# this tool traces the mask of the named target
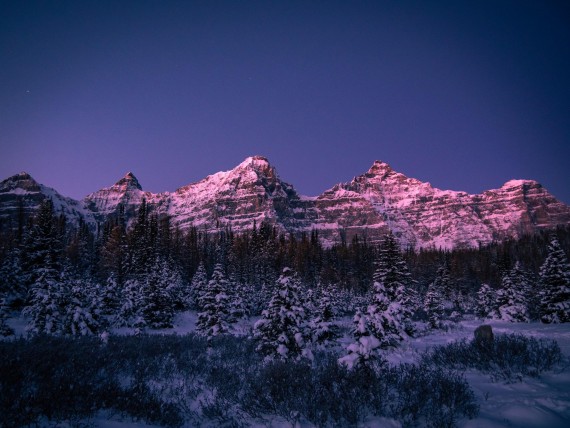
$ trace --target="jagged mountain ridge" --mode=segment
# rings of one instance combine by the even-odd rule
[[[27,172],[21,172],[0,182],[0,231],[8,229],[14,230],[23,225],[20,224],[27,217],[35,212],[42,201],[47,198],[51,198],[56,213],[62,214],[73,224],[78,224],[81,219],[90,224],[94,224],[95,220],[92,212],[86,210],[83,203],[61,195],[56,190],[38,183]]]
[[[0,220],[13,217],[18,198],[27,199],[30,212],[43,196],[58,200],[57,207],[74,221],[81,217],[91,224],[101,223],[111,216],[118,214],[119,206],[123,207],[126,218],[132,220],[144,197],[151,212],[171,217],[172,223],[184,229],[193,226],[210,233],[228,226],[237,232],[251,229],[255,223],[269,222],[285,232],[296,234],[316,229],[325,244],[351,240],[356,234],[373,242],[391,230],[402,245],[417,248],[460,248],[473,247],[539,230],[570,224],[570,207],[558,201],[537,182],[530,180],[510,180],[500,188],[473,195],[463,192],[437,189],[426,183],[396,172],[386,163],[377,160],[367,172],[346,183],[340,183],[316,197],[300,196],[291,185],[281,180],[272,165],[263,156],[254,156],[246,159],[232,170],[216,173],[171,192],[155,193],[145,192],[133,173],[128,173],[112,186],[88,195],[80,202],[61,196],[54,190],[38,184],[27,174],[14,176],[0,183]]]

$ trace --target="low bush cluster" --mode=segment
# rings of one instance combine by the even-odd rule
[[[463,340],[446,345],[436,347],[424,354],[422,359],[423,363],[443,368],[460,370],[475,369],[489,374],[495,379],[511,381],[522,380],[523,376],[537,377],[542,372],[553,369],[556,365],[561,363],[563,355],[556,341],[548,339],[538,339],[515,334],[496,335],[493,341],[489,343]]]
[[[91,337],[73,339],[49,336],[0,342],[0,427],[14,427],[32,425],[46,421],[75,425],[86,422],[101,410],[117,416],[165,426],[198,425],[208,418],[216,425],[245,426],[254,419],[276,414],[292,423],[303,420],[318,426],[352,426],[372,415],[388,417],[401,421],[403,425],[454,426],[458,418],[475,416],[478,410],[473,394],[465,380],[456,373],[424,364],[391,367],[381,361],[350,371],[336,363],[338,356],[331,352],[317,353],[313,361],[264,361],[254,350],[255,344],[250,340],[226,336],[218,337],[208,343],[205,339],[193,335],[171,336],[109,337],[107,342]]]

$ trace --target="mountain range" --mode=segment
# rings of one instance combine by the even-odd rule
[[[80,201],[62,196],[55,190],[38,183],[27,173],[20,173],[0,182],[0,230],[14,229],[22,218],[33,213],[44,198],[52,198],[56,211],[65,215],[70,222],[76,224],[81,220],[95,229],[123,209],[128,221],[132,221],[144,198],[151,213],[170,216],[172,224],[184,229],[195,227],[210,233],[229,226],[235,232],[248,230],[266,220],[283,232],[298,235],[316,230],[325,245],[351,240],[355,235],[374,243],[390,230],[403,247],[422,248],[471,248],[508,238],[515,238],[541,230],[570,224],[570,207],[559,201],[537,182],[532,180],[510,180],[498,189],[476,194],[434,188],[429,183],[410,178],[392,169],[387,163],[376,160],[367,172],[346,183],[340,183],[316,197],[300,196],[292,185],[281,180],[273,166],[262,156],[248,157],[232,170],[216,173],[172,192],[154,193],[144,191],[134,174],[128,173],[113,185],[88,195]]]

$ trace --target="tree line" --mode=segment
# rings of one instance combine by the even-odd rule
[[[441,325],[442,321],[458,319],[465,312],[517,321],[537,319],[547,322],[568,322],[568,262],[564,250],[570,247],[569,227],[477,248],[449,251],[400,249],[391,233],[379,244],[372,244],[356,236],[352,241],[324,248],[316,231],[298,236],[284,234],[268,223],[254,224],[252,230],[238,234],[229,229],[210,234],[193,227],[184,231],[172,225],[169,218],[149,214],[144,199],[130,227],[122,210],[94,232],[83,222],[72,228],[47,198],[23,228],[0,236],[0,290],[2,301],[0,320],[10,310],[23,310],[30,320],[30,331],[73,335],[94,333],[106,329],[109,323],[138,329],[171,327],[175,312],[188,309],[200,311],[197,328],[215,335],[226,333],[232,321],[244,315],[261,315],[262,321],[281,297],[300,293],[305,301],[289,303],[289,313],[323,335],[334,334],[330,321],[334,316],[355,314],[355,337],[359,340],[372,331],[392,343],[404,333],[412,334],[412,319],[424,319],[433,329]],[[314,341],[315,334],[300,334],[291,332],[290,342]],[[557,290],[543,291],[547,280]],[[310,320],[290,308],[314,315]],[[283,283],[289,284],[287,290],[278,291]],[[258,325],[260,331],[273,321]]]

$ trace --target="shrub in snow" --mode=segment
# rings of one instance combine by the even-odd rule
[[[372,302],[367,308],[365,315],[367,330],[380,341],[382,347],[396,346],[399,341],[404,340],[407,336],[405,322],[409,320],[406,316],[409,314],[401,301],[390,301],[384,285],[380,282],[374,282],[373,289]]]
[[[556,238],[552,238],[548,248],[548,255],[540,270],[541,291],[539,296],[540,300],[540,312],[541,320],[546,323],[555,323],[570,322],[570,266],[567,258]]]
[[[360,336],[355,343],[350,344],[347,348],[348,354],[338,360],[339,364],[346,366],[350,370],[351,370],[362,365],[366,365],[370,361],[378,358],[376,351],[381,345],[380,341],[375,336]]]
[[[422,357],[422,362],[444,368],[464,370],[469,368],[479,370],[491,374],[494,378],[512,381],[521,380],[522,376],[528,376],[535,377],[545,371],[550,370],[562,361],[563,356],[557,342],[549,339],[537,339],[514,334],[508,335],[495,335],[493,341],[485,346],[482,346],[475,340],[469,342],[464,339],[447,345],[435,347]]]
[[[263,310],[261,318],[254,324],[253,337],[258,341],[257,351],[271,358],[292,359],[297,359],[304,355],[310,356],[305,341],[306,336],[305,329],[306,314],[299,295],[300,281],[297,274],[289,268],[284,268],[275,289],[267,309]]]

